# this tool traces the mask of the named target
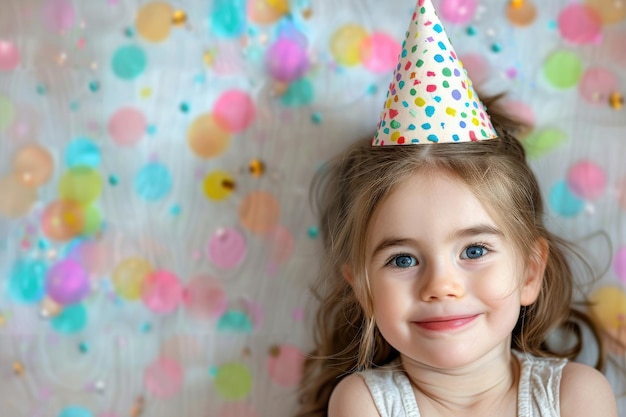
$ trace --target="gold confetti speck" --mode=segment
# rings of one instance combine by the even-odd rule
[[[308,8],[307,8],[303,10],[302,13],[303,18],[308,19],[310,19],[311,18],[313,13],[312,9]]]
[[[525,0],[511,0],[510,3],[513,8],[520,8],[524,6],[525,2]]]
[[[13,371],[15,375],[21,376],[24,374],[25,370],[24,366],[21,362],[17,361],[16,360],[13,364]]]
[[[143,413],[145,401],[142,395],[136,399],[136,400],[131,411],[131,417],[138,417],[142,415]]]
[[[262,160],[257,159],[253,159],[249,164],[249,170],[250,174],[256,177],[259,177],[264,174],[265,170],[265,165]]]
[[[622,94],[618,92],[615,92],[610,95],[609,99],[609,103],[612,108],[616,110],[618,110],[622,108],[624,104],[624,98]]]
[[[273,357],[278,357],[280,354],[280,347],[278,346],[272,346],[269,351],[269,355]]]
[[[187,13],[181,10],[176,10],[172,16],[172,20],[173,24],[177,26],[181,26],[185,24],[187,20]]]
[[[221,184],[223,188],[231,191],[235,189],[235,183],[233,180],[229,179],[223,179],[221,183]]]

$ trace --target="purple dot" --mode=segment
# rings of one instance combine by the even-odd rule
[[[454,75],[457,77],[459,77],[461,74],[459,70],[457,69],[454,70]]]
[[[460,100],[462,96],[460,92],[456,89],[452,91],[452,96],[456,101]]]

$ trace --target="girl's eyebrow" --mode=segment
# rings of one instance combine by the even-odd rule
[[[461,238],[466,238],[481,235],[491,235],[499,237],[503,237],[504,235],[500,230],[493,226],[488,224],[478,224],[470,227],[457,230],[452,232],[448,240],[453,240]],[[387,237],[380,242],[373,251],[371,257],[375,256],[380,252],[390,247],[399,246],[415,246],[419,243],[417,240],[410,238]]]

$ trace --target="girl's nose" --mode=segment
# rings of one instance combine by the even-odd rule
[[[424,301],[433,301],[449,299],[455,299],[463,297],[465,293],[465,287],[461,275],[462,273],[446,262],[435,262],[423,269],[423,274],[418,280],[423,284],[420,288],[420,298]]]

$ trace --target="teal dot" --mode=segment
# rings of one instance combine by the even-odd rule
[[[100,83],[97,81],[93,81],[89,83],[89,87],[90,91],[95,93],[95,92],[99,91],[100,87]]]
[[[317,226],[312,226],[308,229],[307,233],[310,238],[314,239],[318,237],[319,235],[319,230]]]
[[[154,125],[148,125],[146,129],[146,133],[151,136],[154,136],[157,132],[157,127]]]
[[[69,105],[70,110],[76,112],[74,111],[78,111],[80,107],[80,103],[77,101],[71,101]]]
[[[76,138],[68,144],[65,150],[65,163],[68,168],[79,166],[85,166],[93,168],[98,168],[101,161],[101,153],[99,148],[91,139],[85,138]]]
[[[137,194],[145,200],[150,202],[159,200],[166,196],[170,192],[172,185],[172,177],[168,169],[163,164],[156,162],[152,162],[143,166],[136,175],[134,182],[134,187]]]
[[[579,198],[572,193],[569,188],[566,181],[561,181],[554,185],[550,191],[549,196],[550,207],[560,216],[565,217],[574,217],[583,211],[584,207],[584,201]]]
[[[472,36],[476,35],[477,31],[475,27],[474,26],[470,26],[466,29],[466,33],[470,36]]]
[[[113,186],[115,186],[119,184],[119,180],[117,176],[113,175],[110,175],[109,178],[109,184]]]
[[[39,95],[45,95],[47,91],[45,86],[41,84],[39,84],[38,86],[37,84],[36,90]]]
[[[81,303],[66,306],[60,314],[51,320],[51,324],[53,329],[60,333],[69,334],[73,334],[81,331],[87,325],[87,312],[85,308]]]
[[[151,323],[147,322],[141,325],[140,331],[143,333],[148,333],[152,330],[152,326]]]
[[[71,406],[64,408],[58,415],[58,417],[93,417],[93,416],[92,412],[82,407],[76,406]]]
[[[180,108],[180,110],[184,113],[188,113],[190,109],[190,107],[188,103],[181,103]]]
[[[125,36],[129,38],[132,38],[135,34],[135,32],[133,28],[131,27],[127,27],[124,31]]]
[[[85,342],[81,342],[79,345],[79,351],[84,354],[88,353],[89,349],[89,345]]]
[[[492,51],[497,53],[501,51],[502,50],[502,46],[500,44],[496,43],[494,43],[491,47],[491,49]]]
[[[321,124],[322,120],[322,116],[321,113],[317,112],[316,112],[312,115],[311,119],[314,124]]]
[[[216,377],[219,372],[219,368],[216,366],[211,366],[208,371],[209,375],[213,378]]]
[[[252,324],[249,317],[241,311],[231,310],[225,313],[219,320],[217,326],[218,331],[228,332],[247,333],[251,333],[253,328]]]
[[[182,209],[180,205],[176,204],[170,208],[170,214],[175,217],[180,215],[182,211]]]
[[[238,37],[244,33],[246,28],[246,0],[215,0],[213,3],[213,9],[210,18],[210,27],[213,33],[219,37],[228,38],[234,38]]]
[[[118,48],[116,52],[114,53],[112,61],[112,69],[115,75],[120,78],[126,80],[132,80],[136,78],[145,71],[147,64],[147,57],[143,49],[134,45],[129,45]]]
[[[309,80],[305,78],[301,78],[291,83],[286,91],[281,98],[281,103],[287,107],[299,107],[308,105],[312,103],[314,99],[314,90],[313,86]]]
[[[14,264],[9,276],[8,285],[9,295],[14,301],[27,304],[36,303],[43,299],[45,292],[45,278],[48,268],[46,264],[40,260],[34,260],[20,259]]]

